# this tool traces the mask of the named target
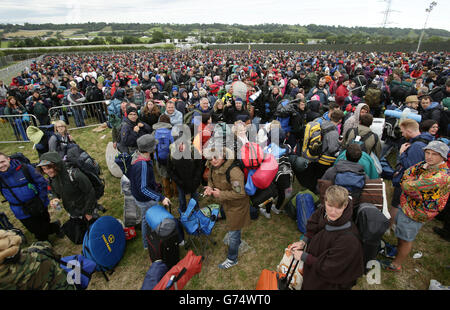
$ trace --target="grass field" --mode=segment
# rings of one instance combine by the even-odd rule
[[[254,290],[261,270],[266,269],[275,270],[283,255],[284,249],[291,243],[298,240],[301,235],[294,221],[285,214],[277,215],[273,214],[271,219],[260,216],[257,220],[253,220],[251,226],[243,231],[242,238],[251,248],[240,256],[238,265],[226,271],[221,270],[216,266],[226,258],[227,248],[223,242],[226,231],[224,222],[219,220],[213,230],[211,237],[217,245],[207,245],[201,273],[192,278],[185,288],[193,290]],[[412,252],[403,267],[403,271],[399,273],[381,271],[381,284],[369,285],[364,277],[360,278],[354,290],[423,290],[428,288],[431,279],[435,279],[445,285],[450,285],[450,244],[433,233],[432,228],[443,224],[435,220],[424,225],[414,243]],[[107,282],[100,273],[95,273],[88,289],[95,290],[139,290],[146,272],[151,263],[148,253],[142,248],[141,233],[139,229],[137,238],[127,242],[126,253]],[[105,151],[107,143],[111,140],[111,133],[109,129],[96,133],[90,128],[74,130],[71,132],[76,142],[100,163],[106,183],[105,194],[100,201],[108,210],[105,214],[123,219],[123,197],[120,192],[120,180],[110,175],[105,162]],[[35,163],[38,159],[37,152],[33,150],[31,143],[15,143],[13,144],[0,144],[0,150],[9,154],[19,151],[25,154]],[[74,245],[67,238],[61,239],[51,236],[50,240],[58,253],[64,256],[81,253],[81,245]],[[52,219],[59,219],[63,222],[69,218],[64,210],[60,211],[50,210]],[[13,216],[7,204],[3,203],[1,207],[16,226],[25,229]],[[177,215],[178,204],[176,199],[172,199],[172,212]],[[413,260],[412,255],[419,251],[423,252],[423,258]],[[209,198],[200,200],[200,206],[215,202]],[[389,243],[396,244],[393,234],[384,237]],[[35,239],[27,231],[28,245]],[[294,188],[296,193],[300,188],[296,180]],[[389,197],[393,188],[388,181]],[[183,248],[181,252],[181,259],[187,250]]]

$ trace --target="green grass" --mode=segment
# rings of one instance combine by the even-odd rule
[[[284,249],[291,243],[299,239],[301,235],[297,228],[296,223],[285,214],[279,215],[273,214],[270,220],[260,216],[257,220],[253,220],[250,226],[243,230],[242,238],[251,247],[248,251],[240,254],[238,265],[227,271],[219,270],[216,266],[226,258],[227,248],[222,241],[226,232],[225,221],[218,220],[210,238],[215,241],[216,245],[207,244],[201,273],[192,278],[185,288],[195,290],[227,289],[232,290],[253,290],[263,269],[275,270],[282,257]],[[414,243],[412,252],[404,265],[402,273],[381,272],[381,284],[369,285],[364,277],[360,278],[354,290],[385,290],[428,289],[430,280],[435,279],[445,285],[450,285],[450,244],[433,233],[432,227],[443,225],[436,220],[424,225]],[[137,230],[138,237],[127,242],[126,250],[124,256],[107,282],[100,273],[94,274],[89,289],[94,290],[123,289],[128,290],[140,289],[146,272],[151,263],[148,253],[142,248],[141,231]],[[92,132],[92,127],[70,131],[76,142],[100,163],[106,183],[105,195],[99,200],[108,210],[106,214],[123,220],[123,197],[120,193],[120,180],[111,176],[106,166],[104,153],[107,143],[112,139],[109,128],[99,133]],[[25,154],[35,163],[39,158],[31,143],[13,144],[0,144],[0,150],[8,154],[19,151]],[[61,239],[51,236],[50,240],[58,253],[64,256],[81,253],[81,245],[74,245],[67,238]],[[25,230],[21,223],[14,218],[7,204],[3,203],[1,207],[16,226]],[[59,219],[63,222],[69,218],[64,210],[59,212],[51,210],[51,219]],[[178,200],[173,198],[172,212],[177,216]],[[396,238],[392,234],[385,237],[386,241],[396,245]],[[215,202],[210,198],[200,200],[200,206]],[[423,254],[422,259],[413,259],[412,255],[420,250]],[[32,235],[27,232],[28,245],[35,240]],[[187,253],[187,249],[181,249],[181,259]],[[296,180],[294,193],[301,188]],[[390,196],[391,188],[388,181],[388,195]]]

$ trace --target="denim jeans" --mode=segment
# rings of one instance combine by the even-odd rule
[[[240,229],[235,231],[230,231],[228,232],[229,236],[229,240],[228,253],[227,258],[235,263],[238,259],[238,255],[239,247],[241,243],[241,233]]]
[[[147,202],[140,202],[136,200],[136,205],[140,208],[142,217],[141,225],[142,229],[141,228],[142,233],[142,237],[143,245],[144,249],[148,249],[148,245],[146,237],[147,233],[147,223],[145,219],[145,214],[148,209],[153,206],[158,204],[158,202],[151,200]]]
[[[83,116],[83,111],[81,107],[73,107],[72,110],[76,125],[76,127],[84,127],[85,125],[84,119]]]
[[[187,206],[186,197],[186,193],[184,193],[183,189],[177,185],[178,194],[179,202],[179,209],[183,212],[186,210]],[[199,193],[197,192],[195,192],[191,194],[191,198],[193,198],[196,200],[198,200]]]

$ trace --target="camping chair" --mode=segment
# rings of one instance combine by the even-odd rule
[[[180,214],[180,221],[185,229],[189,237],[188,243],[191,243],[195,249],[196,252],[204,254],[206,250],[208,242],[216,246],[216,242],[209,237],[211,233],[219,214],[219,209],[212,209],[208,207],[209,211],[209,215],[205,215],[200,208],[198,202],[193,198],[191,198],[184,213],[179,210]]]

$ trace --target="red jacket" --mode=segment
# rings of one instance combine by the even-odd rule
[[[349,95],[349,91],[348,91],[347,87],[342,84],[337,88],[336,93],[335,100],[338,105],[343,107],[345,98]]]

